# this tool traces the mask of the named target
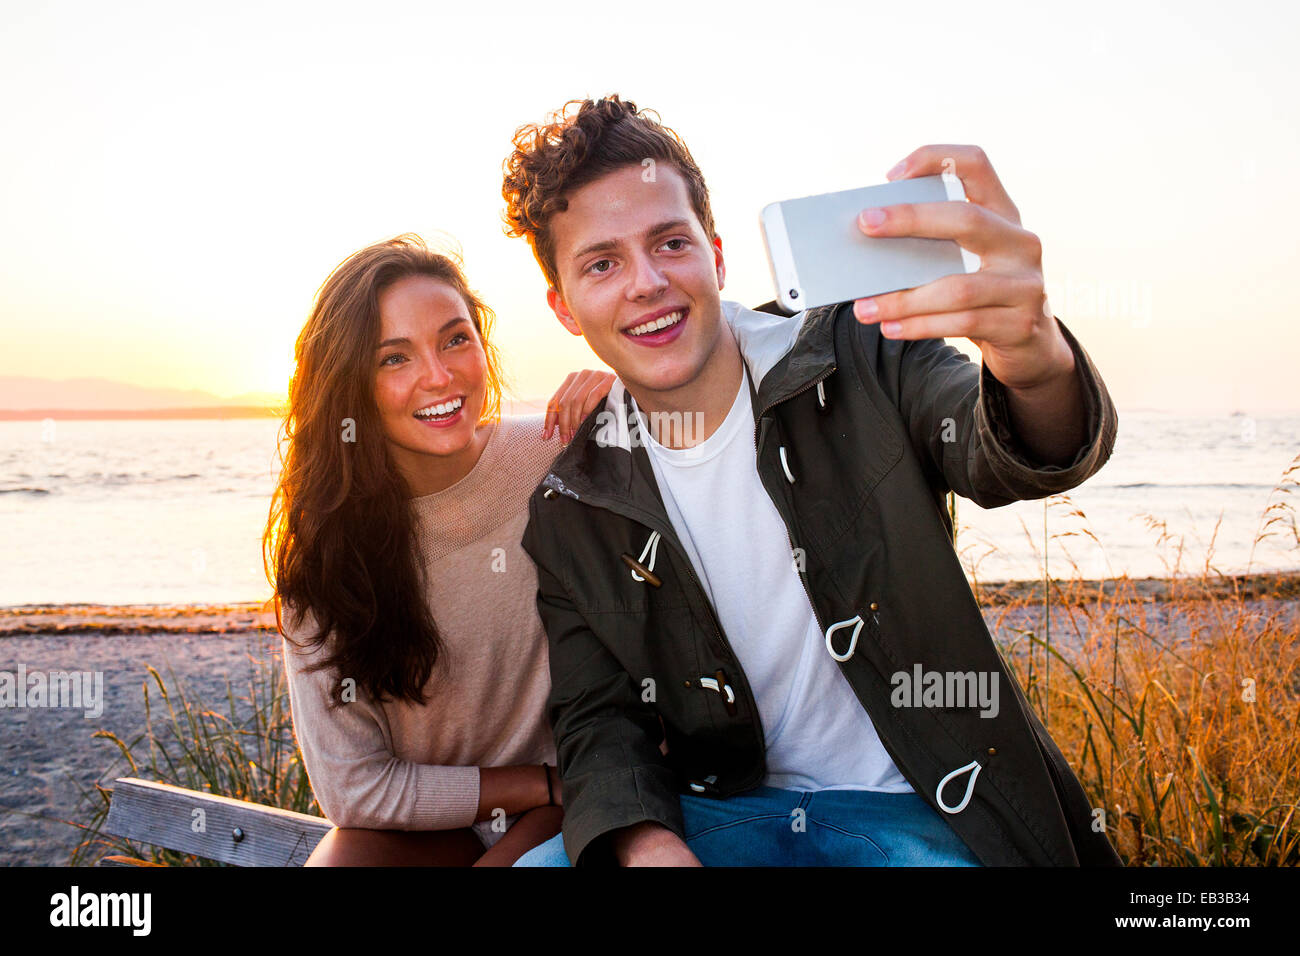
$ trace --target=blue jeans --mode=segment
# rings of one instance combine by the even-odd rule
[[[807,792],[759,787],[724,800],[681,794],[680,799],[687,845],[705,866],[982,866],[938,812],[916,794],[853,790],[830,790]],[[560,834],[523,855],[514,866],[570,866]]]

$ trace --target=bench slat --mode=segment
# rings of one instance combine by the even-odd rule
[[[244,866],[301,866],[332,825],[323,818],[130,777],[115,780],[104,833],[229,864]],[[232,835],[236,828],[242,831],[242,839],[236,841]],[[201,819],[202,830],[194,832]]]

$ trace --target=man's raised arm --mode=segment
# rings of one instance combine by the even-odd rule
[[[870,236],[945,238],[980,256],[981,268],[975,273],[947,276],[918,287],[859,300],[853,304],[854,315],[862,324],[878,324],[881,337],[904,344],[899,404],[919,446],[928,449],[956,492],[986,506],[1068,490],[1090,476],[1109,458],[1117,429],[1117,413],[1097,371],[1077,341],[1051,312],[1045,295],[1040,238],[1021,226],[1019,214],[983,151],[976,146],[921,146],[889,172],[890,180],[946,173],[959,177],[969,201],[900,204],[861,212],[858,228]],[[982,360],[978,370],[961,361],[941,339],[956,336],[968,338],[980,348]],[[946,430],[933,427],[946,418]]]

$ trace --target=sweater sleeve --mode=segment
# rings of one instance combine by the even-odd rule
[[[308,672],[307,667],[325,653],[324,646],[300,647],[282,638],[293,725],[313,791],[325,816],[338,827],[371,829],[436,830],[468,827],[475,821],[479,799],[479,767],[418,764],[395,757],[388,725],[383,710],[358,687],[355,700],[332,708],[328,705],[333,673],[328,667]],[[290,635],[301,644],[316,628],[310,614]]]

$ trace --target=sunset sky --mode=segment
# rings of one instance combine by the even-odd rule
[[[0,89],[6,144],[0,164],[0,375],[97,376],[152,386],[283,393],[292,370],[292,347],[318,285],[341,259],[361,246],[408,230],[461,247],[470,281],[498,312],[498,338],[519,398],[549,394],[568,370],[599,364],[583,343],[565,333],[546,307],[544,282],[525,242],[503,236],[499,181],[513,130],[573,98],[616,92],[660,113],[685,139],[707,178],[729,268],[724,296],[752,305],[774,297],[758,227],[759,208],[775,200],[880,182],[895,162],[922,143],[977,143],[985,148],[1028,227],[1042,237],[1052,306],[1092,355],[1120,408],[1255,414],[1300,409],[1296,223],[1300,223],[1298,7],[1281,3],[928,3],[466,4],[459,15],[431,3],[6,3],[0,13]]]

